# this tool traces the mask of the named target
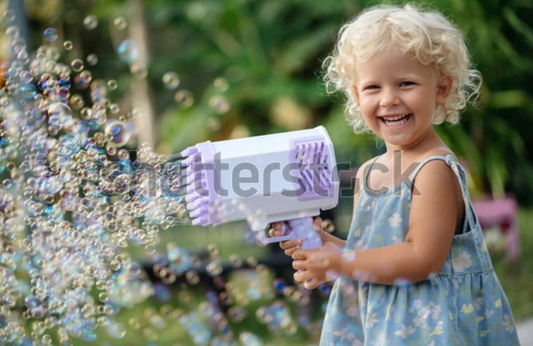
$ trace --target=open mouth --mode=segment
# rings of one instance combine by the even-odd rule
[[[390,117],[384,118],[386,117],[380,117],[381,121],[382,121],[388,126],[393,127],[400,126],[404,124],[409,120],[412,115],[412,113],[410,113],[405,115],[396,117]]]

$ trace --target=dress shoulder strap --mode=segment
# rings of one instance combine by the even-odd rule
[[[417,166],[414,172],[410,175],[409,180],[411,181],[412,187],[415,178],[418,173],[426,163],[435,160],[441,160],[445,161],[447,165],[451,167],[453,171],[456,175],[460,183],[461,188],[465,206],[465,212],[469,225],[470,229],[475,229],[478,224],[478,221],[475,215],[468,190],[467,183],[467,178],[466,173],[464,169],[457,161],[452,155],[443,156],[441,155],[435,155],[427,158]]]

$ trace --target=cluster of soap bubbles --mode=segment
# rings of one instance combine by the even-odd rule
[[[164,316],[177,319],[196,345],[234,345],[239,341],[248,345],[262,345],[260,338],[249,332],[234,335],[229,323],[240,323],[247,317],[246,306],[252,301],[274,298],[276,293],[302,305],[310,298],[303,288],[280,284],[281,279],[274,280],[274,285],[262,285],[253,279],[241,290],[225,280],[219,251],[214,244],[208,247],[208,259],[204,260],[176,244],[168,243],[165,254],[155,253],[160,231],[189,223],[184,198],[181,158],[157,154],[146,144],[133,154],[126,148],[136,138],[132,120],[136,110],[121,116],[120,107],[109,99],[107,91],[118,89],[117,81],[95,79],[80,58],[67,63],[61,62],[61,51],[55,43],[59,35],[53,27],[44,31],[45,44],[39,47],[31,58],[17,27],[9,26],[5,32],[13,58],[1,65],[4,84],[0,91],[0,174],[4,175],[0,187],[0,343],[12,345],[35,344],[51,345],[55,339],[61,345],[73,345],[76,339],[93,342],[97,337],[96,329],[103,326],[113,338],[124,338],[128,328],[139,329],[142,324],[134,318],[126,325],[117,322],[115,317],[123,307],[131,307],[153,296],[165,301],[170,295],[167,289],[151,282],[147,274],[128,252],[130,246],[141,247],[153,260],[151,271],[164,285],[180,282],[187,287],[200,283],[200,270],[206,273],[220,292],[209,291],[204,302],[188,313],[167,307],[162,315],[152,312],[148,314],[150,329],[144,329],[148,339],[156,340],[157,331],[166,325]],[[299,325],[291,319],[288,308],[280,302],[258,309],[255,317],[272,331],[285,330],[293,335]],[[139,54],[134,42],[126,39],[118,46],[118,59],[132,66],[132,72],[142,74],[147,72],[134,64]],[[219,93],[211,98],[210,105],[219,115],[228,112],[231,107],[222,93],[228,89],[227,81],[221,78],[214,82]],[[253,258],[243,259],[233,254],[229,261],[234,270],[246,265],[261,276],[269,270]],[[178,90],[174,97],[182,108],[190,107],[195,100],[188,90]],[[166,89],[176,89],[181,82],[176,72],[169,72],[162,77]],[[88,16],[82,21],[87,30],[93,30],[99,25],[96,16]],[[124,17],[117,17],[112,24],[120,31],[128,26]],[[88,67],[97,65],[98,57],[93,53],[86,58]],[[190,294],[183,290],[179,292],[180,301],[186,302]],[[63,49],[72,50],[72,42],[64,41]],[[227,308],[227,314],[221,311],[220,306]],[[209,127],[221,127],[219,122]]]
[[[153,153],[147,145],[141,148],[134,161],[125,147],[134,134],[130,115],[116,119],[109,116],[119,112],[118,106],[109,102],[106,82],[94,79],[80,59],[73,60],[70,65],[60,63],[60,52],[55,45],[47,44],[38,48],[35,57],[31,60],[17,28],[12,26],[5,31],[13,53],[13,59],[2,64],[3,87],[0,91],[0,170],[4,176],[0,189],[0,338],[2,344],[20,345],[29,340],[46,345],[52,342],[51,330],[57,327],[57,339],[61,345],[71,345],[73,337],[89,342],[96,338],[96,327],[105,326],[112,337],[123,338],[127,329],[113,318],[123,307],[138,303],[154,294],[154,288],[140,267],[125,250],[129,245],[143,246],[148,254],[153,254],[160,230],[189,222],[180,190],[180,162],[169,162],[167,157]],[[74,87],[80,90],[89,89],[90,105],[78,94],[72,95]],[[47,42],[55,42],[58,33],[51,28],[43,32]],[[95,18],[87,17],[84,23],[89,30],[98,25]],[[33,321],[29,330],[27,321]]]

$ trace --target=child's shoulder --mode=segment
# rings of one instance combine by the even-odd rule
[[[440,149],[431,150],[422,155],[417,159],[420,163],[413,179],[412,201],[410,217],[413,225],[417,223],[423,223],[430,216],[435,220],[454,220],[455,226],[455,230],[453,234],[459,234],[462,232],[465,214],[465,204],[463,196],[461,179],[457,176],[455,171],[449,166],[448,162],[440,159],[432,160],[427,159],[433,156],[447,157],[450,156],[457,162],[457,158],[451,150],[438,148]],[[442,223],[446,221],[438,221]]]
[[[435,159],[431,160],[430,158],[437,157],[445,158],[451,156],[456,163],[458,160],[455,154],[449,149],[445,147],[441,147],[432,149],[420,154],[413,158],[412,162],[414,179],[419,180],[425,180],[432,184],[436,181],[445,178],[451,178],[455,180],[455,173],[450,169],[446,169],[448,165],[445,160],[439,159]]]
[[[455,154],[449,148],[443,147],[439,147],[427,151],[418,155],[415,159],[415,161],[421,163],[425,161],[429,158],[435,156],[437,156],[446,157],[450,155],[456,160],[457,160],[457,158]]]

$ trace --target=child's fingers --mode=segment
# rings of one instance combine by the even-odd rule
[[[311,278],[304,283],[304,287],[309,290],[311,290],[317,287],[318,286],[317,281],[316,281],[312,278]]]
[[[294,273],[293,277],[295,282],[300,283],[298,282],[303,282],[307,279],[306,276],[305,272],[301,271],[298,271]]]
[[[286,250],[285,249],[285,254],[292,257],[293,253],[301,248],[299,247],[301,246],[298,246],[290,248]]]
[[[280,247],[285,250],[286,250],[300,246],[302,242],[301,241],[300,239],[295,239],[286,241],[280,243]]]
[[[295,250],[291,257],[295,260],[307,260],[307,251],[309,250],[301,250],[297,249],[299,250]]]
[[[317,232],[323,231],[322,230],[322,222],[323,222],[321,218],[320,217],[316,217],[313,221],[313,229]]]
[[[305,268],[304,261],[296,260],[294,260],[292,264],[293,269],[300,270],[305,270]]]

